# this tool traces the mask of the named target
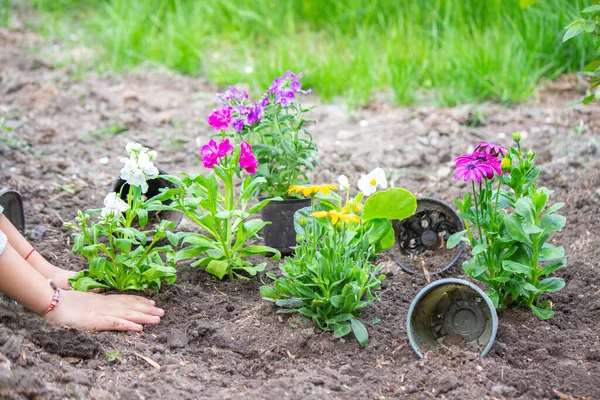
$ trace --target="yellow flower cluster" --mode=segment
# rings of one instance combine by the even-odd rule
[[[288,190],[288,194],[294,193],[301,194],[306,197],[310,197],[315,195],[320,192],[324,194],[329,194],[333,190],[338,190],[337,186],[329,184],[324,184],[320,185],[305,186],[301,185],[292,185]]]
[[[331,223],[334,225],[339,221],[347,223],[360,223],[360,218],[358,215],[350,213],[345,213],[334,210],[328,211],[319,211],[311,213],[310,215],[319,218],[324,218],[326,217],[331,219]]]

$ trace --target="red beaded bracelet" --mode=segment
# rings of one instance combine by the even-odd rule
[[[31,255],[35,250],[36,252],[36,248],[32,248],[29,253],[28,253],[24,259],[27,260]]]
[[[41,315],[45,315],[53,310],[58,304],[60,300],[60,290],[54,283],[51,279],[47,279],[51,287],[54,291],[54,294],[50,304],[46,311]]]

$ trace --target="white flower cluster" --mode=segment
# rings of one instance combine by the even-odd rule
[[[138,143],[129,143],[126,147],[128,157],[119,160],[125,164],[121,170],[120,177],[128,183],[129,185],[141,187],[142,193],[146,193],[148,189],[147,181],[156,178],[160,173],[153,163],[157,156],[156,152],[152,151]]]
[[[369,196],[376,192],[378,186],[383,189],[387,189],[387,181],[384,170],[379,167],[377,167],[367,175],[361,174],[361,178],[357,181],[358,188],[362,191],[365,196]],[[344,175],[342,175],[337,178],[341,188],[342,189],[348,191],[350,188],[350,184],[347,177]]]
[[[101,212],[101,216],[104,217],[111,215],[114,216],[126,211],[129,209],[129,205],[122,200],[116,192],[111,192],[105,197],[104,202],[104,207]]]

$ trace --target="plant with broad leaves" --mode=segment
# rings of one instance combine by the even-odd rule
[[[121,189],[128,187],[126,202],[121,199],[122,193],[110,192],[104,200],[104,208],[79,211],[75,223],[64,224],[81,232],[74,236],[73,252],[84,256],[88,261],[89,268],[78,273],[68,280],[74,289],[84,291],[100,288],[105,289],[114,288],[120,291],[133,290],[160,289],[163,280],[170,284],[176,280],[175,253],[173,246],[178,244],[178,237],[170,232],[175,227],[172,221],[164,220],[150,229],[146,229],[149,212],[163,207],[161,201],[154,198],[145,200],[143,195],[148,189],[147,180],[158,177],[158,171],[153,163],[156,153],[135,143],[129,143],[127,147],[128,157],[120,160],[126,164],[121,171],[121,178],[127,182]],[[168,238],[170,244],[161,244],[162,238]]]
[[[537,188],[540,168],[534,165],[534,151],[521,149],[519,132],[512,136],[517,145],[506,150],[503,146],[483,142],[476,146],[476,153],[457,157],[456,162],[455,178],[471,182],[472,196],[467,192],[462,199],[456,199],[455,203],[465,223],[466,229],[451,236],[447,244],[448,248],[454,247],[461,241],[468,241],[472,247],[472,258],[463,263],[463,268],[470,277],[486,283],[491,288],[487,293],[499,311],[511,305],[528,306],[539,319],[550,319],[554,314],[550,301],[541,299],[541,294],[561,290],[566,285],[562,278],[548,276],[566,264],[563,247],[556,247],[548,243],[550,236],[564,227],[566,218],[556,213],[565,203],[547,204],[553,191],[543,187]],[[506,156],[500,163],[498,157]]]
[[[350,200],[348,183],[345,177],[339,181],[347,192],[345,204],[333,190],[337,188],[332,185],[304,186],[292,186],[289,190],[311,197],[311,207],[297,211],[294,218],[298,241],[293,258],[288,258],[280,266],[282,277],[269,276],[276,281],[273,286],[262,286],[260,290],[264,300],[273,301],[281,309],[277,312],[295,312],[312,319],[320,329],[334,332],[336,337],[343,337],[352,331],[362,347],[367,345],[368,333],[358,311],[373,304],[381,295],[374,292],[380,289],[384,275],[378,275],[380,268],[372,262],[379,252],[392,246],[394,242],[394,232],[390,220],[407,218],[416,211],[416,198],[408,191],[398,188],[391,188],[373,195],[364,202],[364,191]],[[370,179],[373,187],[377,183]]]
[[[258,102],[252,102],[246,92],[233,87],[216,96],[221,100],[223,107],[213,112],[208,118],[208,122],[214,129],[224,132],[227,128],[232,128],[234,135],[244,139],[252,145],[258,162],[257,175],[266,179],[262,189],[266,197],[278,197],[287,198],[289,194],[286,190],[293,184],[308,183],[308,174],[312,172],[316,163],[317,147],[310,133],[306,128],[306,124],[312,121],[304,117],[313,107],[303,107],[298,100],[298,96],[308,94],[311,90],[303,90],[301,81],[302,75],[287,71],[283,76],[276,78]]]
[[[563,37],[563,43],[585,33],[600,36],[600,4],[594,4],[580,11],[587,17],[578,19],[567,26],[566,31]],[[594,60],[585,65],[580,74],[587,77],[590,83],[590,92],[600,86],[600,60]],[[569,103],[568,105],[583,104],[587,104],[593,101],[596,97],[596,92],[591,92],[583,98]]]
[[[187,245],[177,252],[175,260],[203,257],[193,262],[191,266],[204,266],[207,272],[221,279],[226,275],[231,279],[242,276],[241,271],[253,276],[266,267],[266,263],[255,265],[244,259],[250,256],[273,253],[272,260],[278,260],[281,254],[272,247],[246,244],[252,237],[261,238],[257,235],[267,223],[257,218],[249,219],[253,214],[261,210],[271,199],[264,200],[253,206],[249,206],[265,179],[261,177],[253,179],[249,176],[242,180],[239,196],[235,196],[234,177],[241,174],[241,169],[253,175],[256,169],[256,160],[253,155],[251,146],[244,142],[235,146],[229,143],[229,138],[224,138],[218,144],[214,139],[202,148],[203,164],[214,171],[208,175],[193,175],[183,174],[183,178],[163,177],[179,187],[165,190],[155,198],[162,201],[170,201],[169,209],[178,210],[202,229],[202,233],[184,232],[178,233],[182,246]]]

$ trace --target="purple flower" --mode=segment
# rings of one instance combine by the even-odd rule
[[[498,144],[494,142],[488,142],[482,141],[474,147],[475,152],[479,152],[489,154],[495,157],[499,155],[505,158],[506,154],[506,147]]]
[[[231,123],[231,119],[232,107],[226,106],[212,112],[207,119],[207,121],[211,126],[215,130],[227,129],[230,123]]]
[[[302,78],[302,74],[295,74],[288,70],[284,76],[275,79],[270,86],[267,92],[275,94],[275,102],[280,104],[285,107],[292,103],[296,98],[296,94],[304,95],[310,93],[310,91],[302,90],[302,83],[298,80]]]
[[[232,122],[232,126],[236,131],[241,132],[244,128],[244,122],[242,119],[238,118]]]
[[[502,171],[500,165],[500,160],[489,154],[477,152],[473,152],[475,153],[462,155],[458,157],[454,160],[456,167],[454,175],[456,179],[465,178],[465,180],[473,180],[475,179],[466,179],[470,177],[481,174],[486,178],[491,180],[494,176],[494,172],[502,176]],[[476,166],[478,172],[472,172],[473,175],[465,175],[467,170],[469,171],[473,171]],[[481,177],[475,180],[480,183]]]
[[[248,100],[249,98],[247,92],[243,90],[239,90],[237,87],[229,86],[225,92],[216,94],[216,97],[220,99],[223,104],[227,105],[233,102],[241,103],[244,99]]]
[[[242,141],[240,145],[241,147],[241,152],[239,160],[240,166],[245,169],[247,173],[255,175],[258,163],[255,156],[252,152],[252,148],[250,144],[249,144],[244,141]]]
[[[218,162],[219,159],[224,157],[229,152],[233,151],[233,146],[229,143],[229,139],[227,138],[218,144],[217,144],[215,140],[211,139],[208,144],[203,146],[201,149],[202,160],[204,167],[212,169]]]
[[[254,103],[247,117],[247,121],[246,121],[249,126],[253,125],[261,120],[263,112],[263,107],[262,105],[258,103]]]
[[[240,105],[236,107],[236,109],[237,111],[241,118],[247,116],[250,112],[251,108],[247,106],[243,105]]]
[[[269,103],[269,98],[267,94],[264,94],[260,102],[260,104],[263,108],[267,106]]]
[[[492,167],[484,163],[479,163],[475,161],[470,161],[457,166],[454,172],[454,177],[457,179],[464,179],[464,181],[474,181],[481,182],[482,178],[494,173]]]

